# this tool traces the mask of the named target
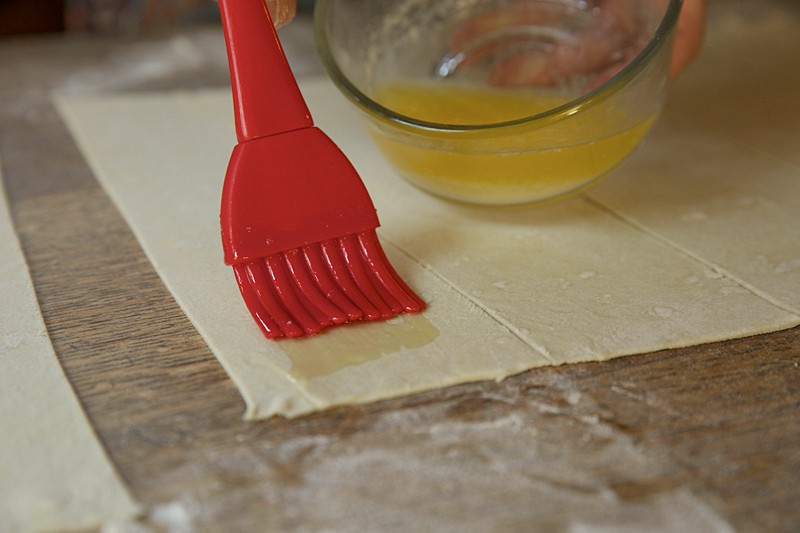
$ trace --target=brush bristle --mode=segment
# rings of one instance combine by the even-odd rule
[[[384,320],[405,312],[415,313],[424,309],[425,304],[400,278],[389,263],[373,230],[305,246],[257,260],[234,265],[234,272],[246,305],[256,321],[268,338],[297,337],[315,334],[328,327],[361,320]]]

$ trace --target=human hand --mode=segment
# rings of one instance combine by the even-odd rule
[[[677,25],[673,50],[671,69],[672,77],[676,77],[681,71],[685,69],[700,52],[704,41],[708,0],[684,0],[682,10]]]
[[[646,44],[648,37],[639,33],[641,23],[637,20],[636,7],[638,0],[589,0],[594,19],[586,28],[566,37],[562,35],[554,39],[550,49],[524,49],[495,61],[488,74],[488,82],[500,86],[554,85],[576,76],[583,78],[589,86],[595,86],[610,78],[639,53]],[[570,17],[574,17],[574,11],[565,4],[538,2],[520,2],[485,14],[464,24],[455,35],[451,43],[450,57],[456,57],[461,52],[459,68],[474,65],[498,51],[508,47],[521,38],[519,32],[504,32],[508,27],[550,29],[558,35],[558,25]],[[685,0],[676,31],[671,69],[673,77],[683,70],[700,51],[703,41],[707,0]]]
[[[501,85],[550,84],[570,73],[586,74],[595,73],[599,79],[607,79],[635,55],[644,44],[636,35],[636,21],[629,0],[593,0],[599,8],[598,22],[581,34],[582,47],[562,46],[553,52],[546,64],[540,54],[521,54],[510,58],[493,73],[494,82]],[[675,36],[670,74],[675,78],[700,52],[704,38],[708,0],[684,0]],[[455,36],[453,44],[456,48],[472,35],[506,25],[510,19],[518,24],[547,22],[557,16],[552,7],[545,4],[521,3],[489,14],[465,25]],[[280,27],[292,20],[296,12],[296,0],[265,0],[276,27]]]

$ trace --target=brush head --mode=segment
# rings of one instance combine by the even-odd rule
[[[283,253],[235,264],[234,272],[244,300],[254,319],[268,338],[297,337],[319,333],[327,327],[363,320],[384,320],[405,312],[420,312],[426,305],[403,282],[386,258],[374,230],[299,247]]]
[[[374,206],[358,174],[344,155],[321,130],[311,127],[243,142],[234,149],[224,184],[221,214],[222,237],[226,263],[232,266],[244,300],[253,317],[269,338],[294,337],[317,333],[330,326],[356,321],[388,319],[401,313],[421,311],[426,305],[402,281],[386,258],[375,232],[379,224]]]

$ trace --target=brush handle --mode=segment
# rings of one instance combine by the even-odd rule
[[[258,138],[312,126],[313,121],[284,54],[270,15],[264,0],[219,0],[220,8],[227,49],[233,94],[237,137],[240,143]]]

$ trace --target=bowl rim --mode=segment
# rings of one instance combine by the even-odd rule
[[[339,67],[327,43],[323,12],[329,0],[316,0],[314,8],[314,27],[316,47],[322,63],[328,74],[344,95],[364,111],[407,129],[437,132],[471,132],[496,130],[536,123],[543,125],[561,120],[602,102],[625,86],[626,82],[641,72],[648,65],[648,60],[658,52],[660,48],[669,42],[678,20],[683,0],[670,0],[668,5],[652,37],[637,55],[616,74],[590,91],[559,106],[539,113],[506,121],[478,124],[453,124],[422,120],[396,112],[378,103],[360,90],[348,79]]]

